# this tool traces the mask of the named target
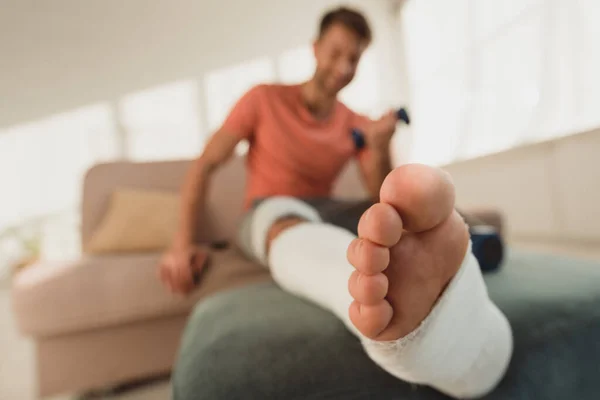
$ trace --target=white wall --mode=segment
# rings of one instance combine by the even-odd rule
[[[452,174],[456,184],[458,204],[463,208],[492,206],[500,209],[506,217],[510,239],[543,239],[596,244],[600,249],[600,165],[598,155],[600,151],[600,128],[567,137],[511,149],[497,154],[448,165],[446,169]]]
[[[0,72],[0,129],[100,101],[114,101],[129,93],[184,79],[201,79],[208,72],[259,57],[277,55],[286,50],[307,44],[314,36],[319,18],[325,9],[342,2],[331,0],[200,0],[105,0],[99,1],[57,0],[46,2],[0,0],[0,53],[2,57]],[[381,84],[390,105],[402,100],[398,62],[390,35],[392,21],[387,0],[356,0],[344,3],[356,4],[368,14],[375,32],[374,48],[381,67]]]

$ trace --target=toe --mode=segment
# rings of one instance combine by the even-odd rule
[[[392,205],[400,214],[406,230],[413,232],[422,232],[433,228],[449,217],[453,210],[455,198],[454,188],[449,174],[440,169],[418,164],[409,164],[397,168],[390,172],[381,186],[380,195],[381,201]]]
[[[354,239],[348,247],[347,256],[348,261],[359,271],[367,275],[371,275],[379,273],[386,269],[390,260],[390,252],[388,248],[380,246],[364,239]]]
[[[391,305],[385,300],[383,300],[373,305],[365,305],[355,301],[350,305],[349,314],[351,321],[354,325],[362,334],[371,339],[375,339],[387,328],[391,321],[393,313]]]
[[[374,275],[365,275],[357,271],[354,271],[351,276],[348,282],[348,288],[351,295],[357,302],[366,305],[375,305],[384,299],[387,294],[388,288],[388,279],[385,275],[381,273]]]
[[[358,225],[358,233],[359,237],[367,239],[382,246],[390,247],[396,244],[400,239],[402,232],[403,224],[399,214],[392,205],[384,203],[377,203],[368,209],[361,218]]]

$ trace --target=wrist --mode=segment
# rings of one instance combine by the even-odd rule
[[[185,250],[192,246],[193,242],[187,235],[177,235],[172,242],[171,247],[172,250],[180,251]]]
[[[371,148],[373,157],[379,159],[389,159],[390,157],[390,146],[389,142],[383,142],[385,143],[380,143],[374,144]]]

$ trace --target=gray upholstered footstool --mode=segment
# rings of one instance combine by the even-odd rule
[[[430,400],[448,398],[431,389],[410,385],[393,378],[373,364],[364,354],[359,343],[336,318],[321,309],[284,292],[271,283],[263,283],[214,295],[198,304],[185,333],[173,378],[174,400],[208,399],[212,400],[297,399],[397,399]],[[501,384],[487,399],[553,399],[597,400],[600,396],[600,265],[550,256],[513,252],[501,272],[486,277],[491,295],[512,323],[515,339],[515,351],[509,371]]]

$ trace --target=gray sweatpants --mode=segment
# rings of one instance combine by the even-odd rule
[[[358,222],[363,213],[374,203],[369,200],[345,200],[326,198],[311,198],[307,199],[299,199],[317,211],[323,221],[348,230],[356,235]],[[252,245],[251,229],[250,229],[254,216],[254,211],[259,204],[267,198],[256,200],[249,211],[244,215],[238,229],[237,240],[237,244],[239,248],[246,257],[255,261],[260,259],[254,252]]]

